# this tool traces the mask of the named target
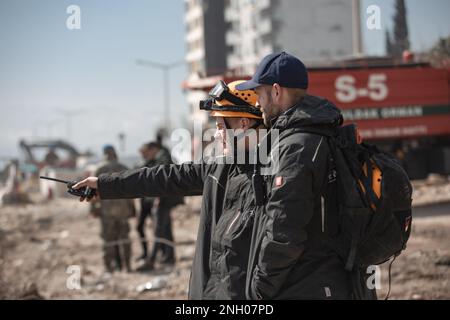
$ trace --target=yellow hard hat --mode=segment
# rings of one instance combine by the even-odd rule
[[[228,84],[228,92],[244,101],[253,106],[255,106],[257,102],[258,97],[254,91],[250,90],[240,91],[236,89],[236,86],[240,84],[241,83],[245,82],[245,80],[238,80],[232,82]],[[232,105],[235,103],[228,101],[226,98],[216,101],[216,104],[221,106],[228,105]]]
[[[211,90],[209,94],[212,99],[209,102],[209,106],[205,107],[208,103],[201,103],[201,109],[210,110],[213,117],[242,117],[247,118],[262,119],[262,114],[259,108],[256,106],[258,97],[253,90],[238,91],[235,87],[246,80],[237,80],[226,85],[225,82],[221,81]]]

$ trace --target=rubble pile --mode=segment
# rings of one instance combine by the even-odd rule
[[[177,262],[174,267],[157,265],[154,271],[144,273],[132,272],[104,273],[102,259],[102,241],[100,237],[100,222],[88,215],[89,205],[72,198],[63,198],[50,201],[43,199],[33,199],[34,204],[0,207],[0,298],[27,299],[186,299],[197,231],[198,217],[201,197],[188,198],[187,205],[177,207],[172,213]],[[450,212],[443,212],[450,207],[445,205],[438,215],[414,218],[412,232],[408,247],[392,266],[392,286],[390,298],[395,299],[450,299],[450,232]],[[450,195],[450,182],[441,180],[432,182],[428,181],[415,182],[415,205],[423,206],[432,200],[441,201]],[[381,299],[388,291],[388,262],[381,266],[381,287],[378,292]],[[134,258],[140,254],[140,246],[135,228],[136,220],[131,218],[132,231],[131,235]],[[148,236],[151,237],[151,221],[148,226]],[[133,270],[138,266],[133,258]]]

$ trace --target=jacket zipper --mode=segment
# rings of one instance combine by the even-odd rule
[[[324,198],[325,197],[321,196],[321,228],[323,234],[324,232],[325,223],[324,225],[325,220],[324,222],[325,216],[325,207]]]
[[[240,215],[241,211],[239,209],[236,214],[228,227],[226,233],[224,234],[228,234],[231,228],[234,224]]]

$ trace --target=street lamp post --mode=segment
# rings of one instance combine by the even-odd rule
[[[169,78],[169,73],[170,69],[183,65],[184,61],[178,61],[168,64],[159,63],[147,60],[137,59],[135,64],[157,68],[163,71],[163,76],[164,98],[164,106],[165,110],[164,113],[164,117],[165,127],[168,131],[170,127],[170,100],[169,85],[170,87]]]
[[[85,109],[68,110],[60,108],[54,108],[55,111],[59,113],[66,118],[66,130],[67,140],[70,141],[72,137],[71,138],[72,130],[72,119],[74,116],[78,116],[83,114],[86,112]]]
[[[353,55],[357,57],[362,55],[362,48],[361,27],[361,23],[360,18],[361,20],[360,9],[360,0],[352,0],[352,39]]]

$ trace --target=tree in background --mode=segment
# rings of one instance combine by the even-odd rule
[[[407,21],[406,18],[406,6],[404,0],[396,0],[395,7],[396,11],[393,18],[394,20],[394,27],[393,36],[386,30],[386,55],[396,58],[401,58],[404,51],[409,50],[410,46]]]
[[[385,36],[385,45],[386,55],[388,56],[392,56],[392,42],[390,32],[387,30],[386,29]]]
[[[428,54],[428,58],[432,65],[436,66],[437,67],[443,67],[450,68],[450,36],[446,37],[448,38],[440,38],[436,44],[431,48]]]

